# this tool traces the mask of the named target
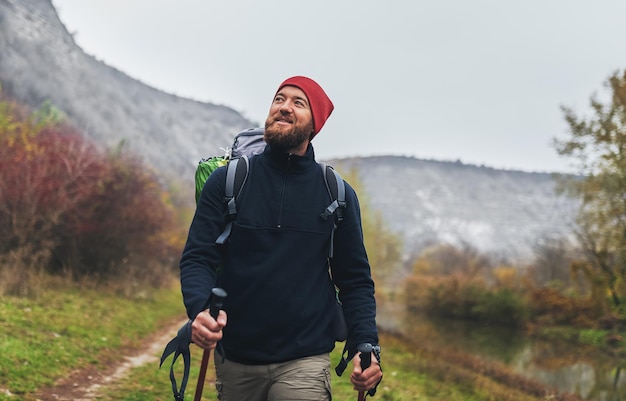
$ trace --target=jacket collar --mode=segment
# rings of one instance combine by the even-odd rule
[[[292,154],[277,150],[273,150],[270,145],[266,145],[265,149],[263,153],[264,157],[271,162],[271,164],[280,169],[287,169],[292,172],[300,172],[305,170],[315,163],[315,158],[313,146],[309,143],[306,153],[302,156]]]

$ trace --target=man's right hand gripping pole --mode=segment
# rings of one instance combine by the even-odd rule
[[[221,310],[226,293],[222,288],[214,288],[212,291],[210,307],[208,311],[201,312],[192,323],[192,340],[199,346],[204,349],[194,400],[199,401],[201,400],[208,362],[211,350],[215,348],[218,342],[222,337],[222,329],[226,324],[226,314]]]
[[[353,370],[350,378],[355,390],[359,391],[358,401],[364,401],[367,395],[374,396],[377,388],[381,381],[383,376],[380,364],[380,347],[367,343],[363,343],[357,346],[357,351],[353,359]],[[372,361],[376,362],[372,366]]]

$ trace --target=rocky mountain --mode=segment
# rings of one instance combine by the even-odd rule
[[[199,102],[175,96],[150,87],[87,54],[78,46],[60,21],[50,0],[0,0],[0,82],[2,89],[18,100],[35,108],[47,100],[63,112],[72,123],[92,139],[107,146],[116,146],[122,142],[170,181],[189,176],[182,186],[188,186],[191,195],[195,165],[201,157],[220,153],[220,147],[229,145],[237,132],[255,125],[230,107]],[[365,157],[328,161],[342,171],[357,171],[365,193],[359,195],[368,199],[372,208],[379,211],[390,229],[399,233],[405,241],[407,255],[416,253],[425,245],[440,242],[459,244],[466,242],[485,252],[513,259],[531,258],[534,244],[545,237],[571,237],[571,225],[576,206],[574,201],[555,195],[555,179],[549,174],[500,170],[457,163],[388,156]]]
[[[0,81],[2,89],[18,100],[36,109],[47,100],[64,112],[73,124],[91,138],[107,146],[116,146],[122,142],[159,171],[169,177],[191,176],[200,157],[220,153],[220,147],[231,144],[235,133],[254,125],[230,107],[199,102],[175,96],[150,87],[87,54],[77,45],[60,20],[50,0],[0,0]]]

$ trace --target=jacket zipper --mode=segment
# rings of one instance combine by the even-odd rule
[[[283,179],[279,212],[277,228],[279,229],[282,228],[282,219],[284,211],[285,196],[286,190],[287,181],[288,173],[290,166],[292,154],[289,154],[283,173]]]

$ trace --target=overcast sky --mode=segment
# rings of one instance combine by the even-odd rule
[[[568,160],[558,156],[552,144],[553,137],[563,137],[567,131],[560,105],[571,107],[580,114],[588,113],[590,95],[603,93],[603,84],[614,71],[626,69],[626,0],[472,0],[318,0],[314,1],[242,0],[52,0],[61,19],[85,52],[149,85],[177,95],[231,107],[261,125],[278,84],[291,75],[306,75],[320,82],[335,104],[335,111],[314,143],[318,158],[378,155],[401,155],[528,171],[571,171]]]

